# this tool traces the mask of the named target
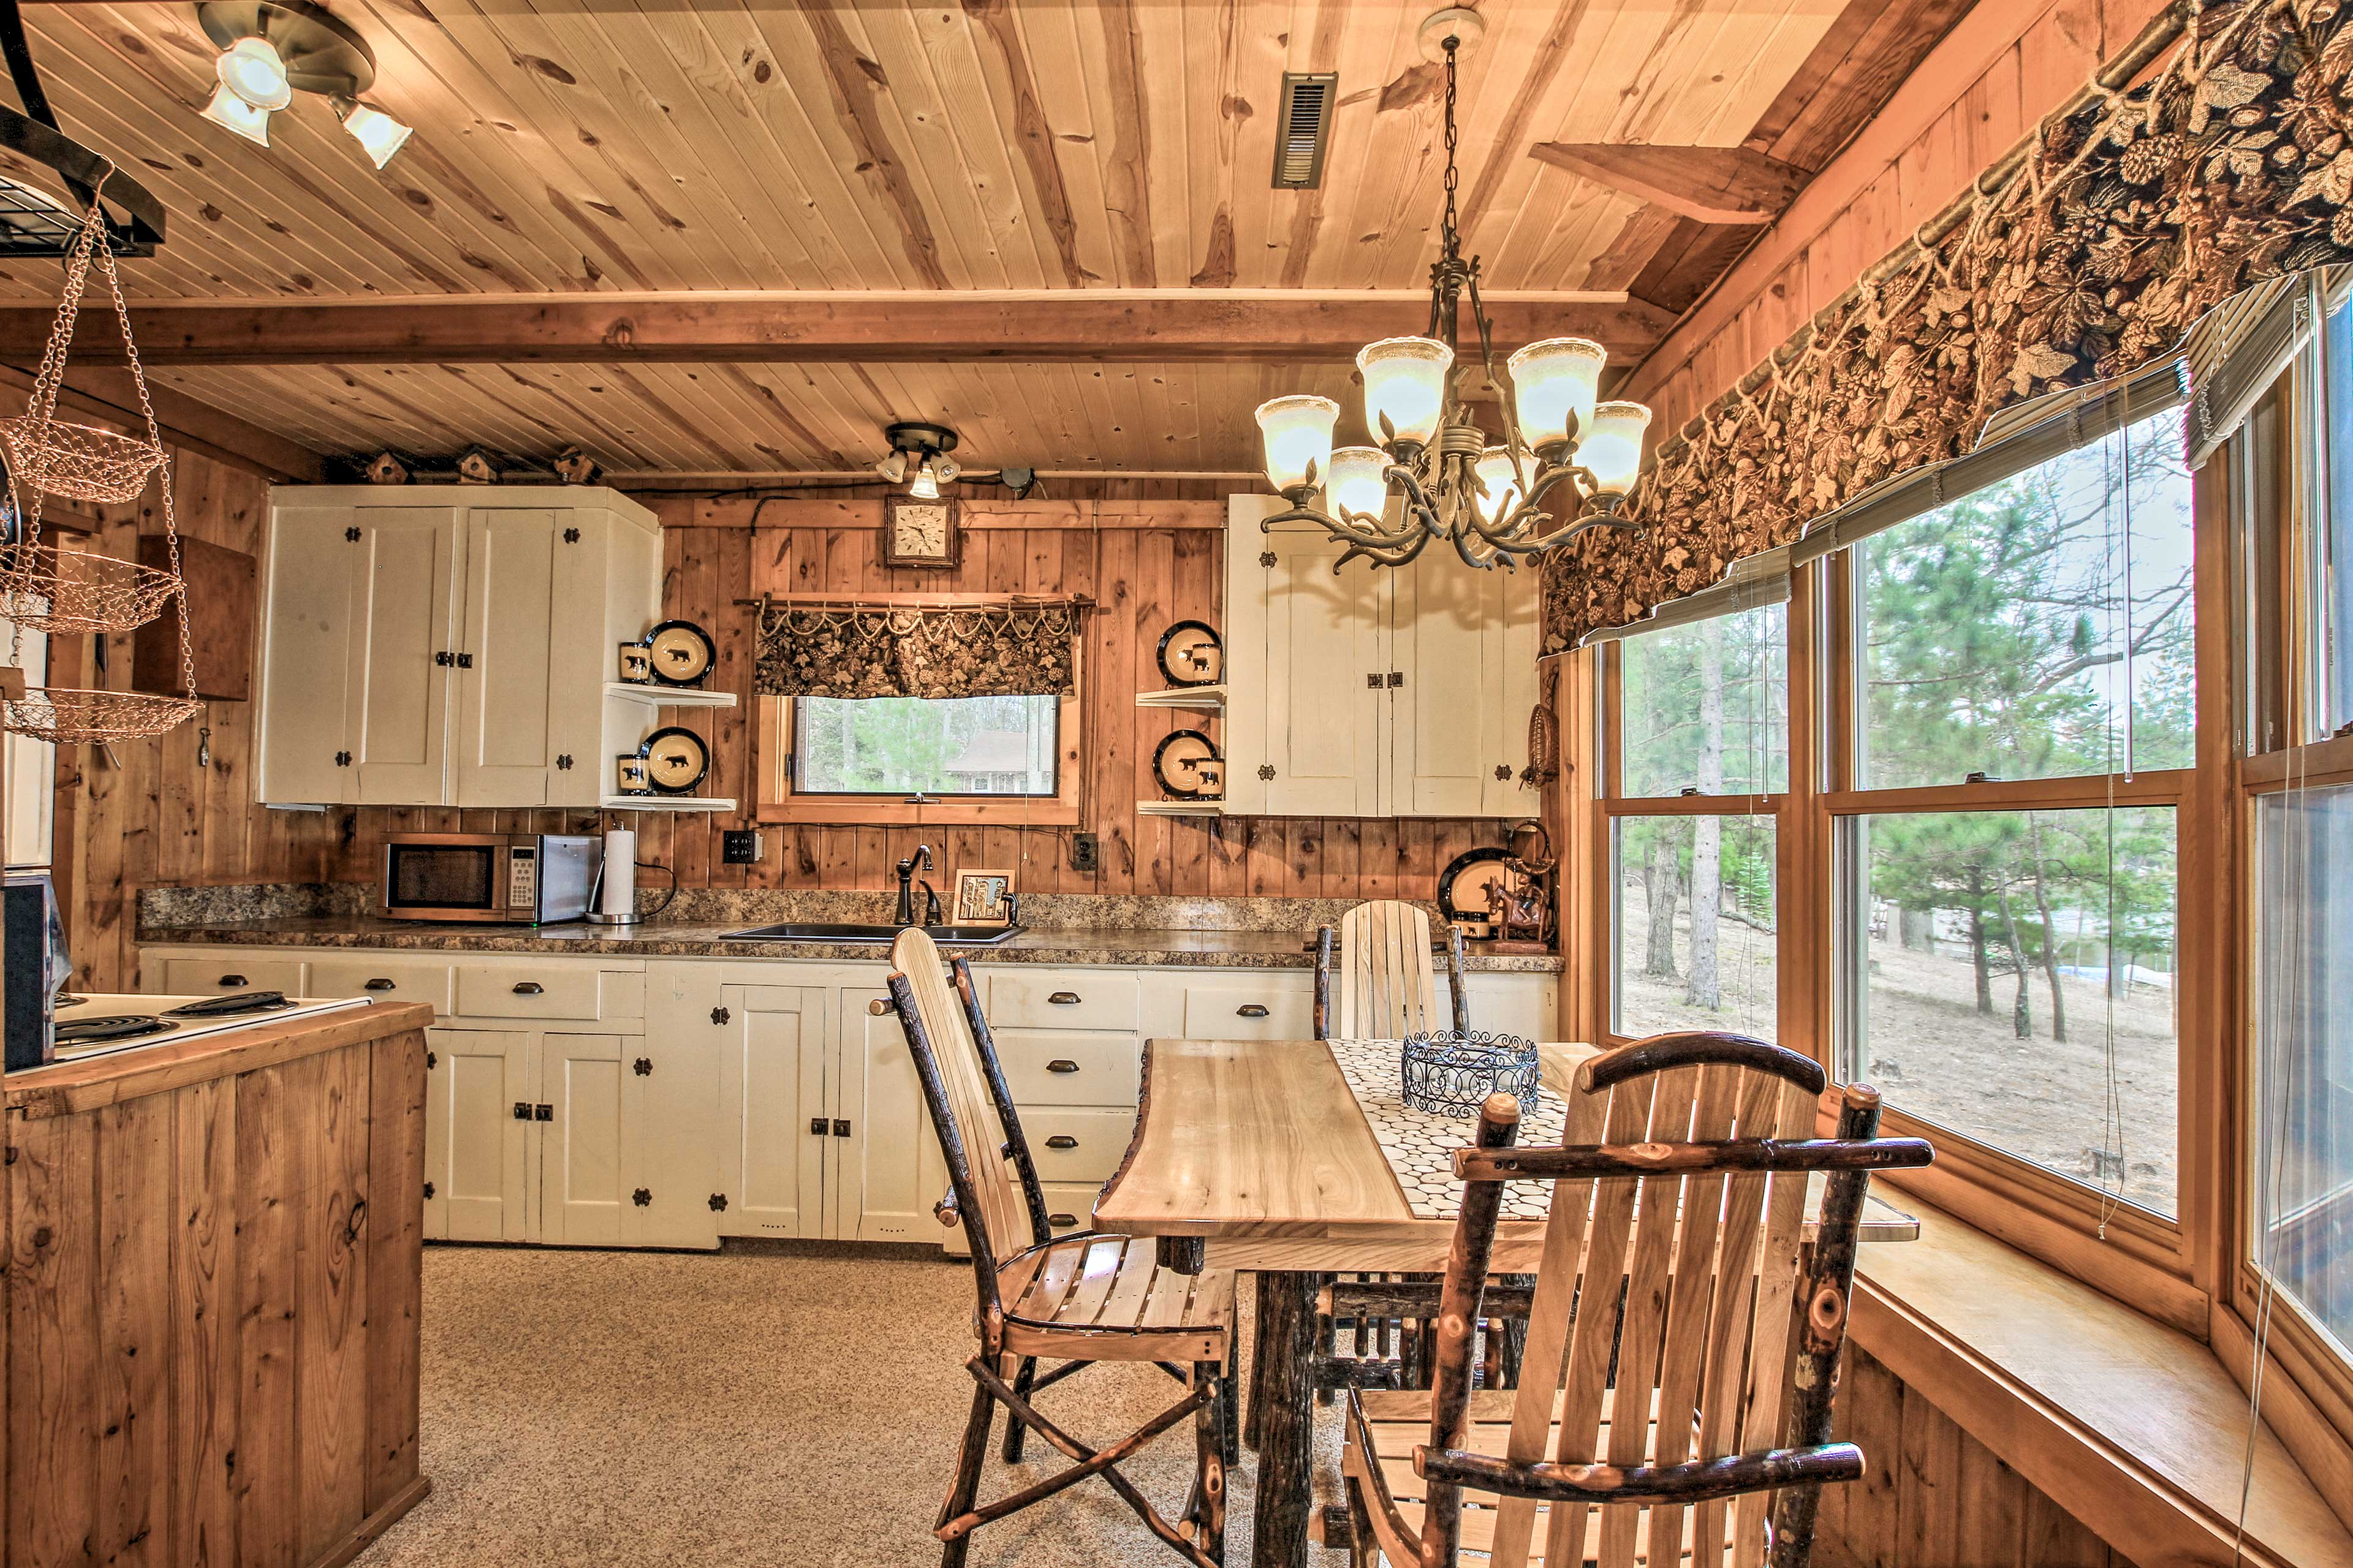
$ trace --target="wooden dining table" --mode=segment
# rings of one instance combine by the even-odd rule
[[[1093,1208],[1098,1230],[1163,1238],[1163,1253],[1182,1266],[1255,1272],[1258,1312],[1255,1425],[1259,1458],[1252,1568],[1304,1568],[1314,1491],[1311,1467],[1316,1293],[1336,1272],[1440,1273],[1456,1221],[1419,1215],[1330,1046],[1319,1041],[1152,1039],[1145,1047],[1143,1092],[1135,1131],[1124,1161]],[[1541,1251],[1544,1220],[1505,1218],[1498,1226],[1491,1268],[1495,1272],[1535,1272]],[[1588,1044],[1540,1043],[1544,1089],[1565,1097],[1578,1065],[1598,1052]],[[1918,1223],[1874,1195],[1866,1206],[1862,1238],[1880,1242],[1915,1238]]]

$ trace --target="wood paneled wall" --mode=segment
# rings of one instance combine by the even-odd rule
[[[1863,1479],[1823,1491],[1814,1559],[1815,1568],[2134,1568],[2130,1563],[1964,1430],[1928,1399],[1851,1341],[1844,1353],[1834,1415],[1834,1438],[1862,1447],[1868,1465]]]
[[[1973,8],[1872,121],[1638,369],[1620,395],[1642,399],[1656,409],[1655,433],[1670,434],[1736,384],[1875,263],[1955,198],[2132,40],[2162,7],[2158,0],[1990,0]]]
[[[952,574],[881,566],[879,498],[864,489],[765,502],[642,496],[665,520],[665,611],[711,626],[722,644],[720,679],[749,698],[753,614],[733,602],[766,592],[1085,592],[1102,606],[1088,626],[1084,680],[1089,768],[1084,828],[1100,836],[1100,867],[1085,873],[1069,866],[1073,828],[896,829],[855,826],[767,826],[765,859],[750,867],[722,864],[719,833],[752,824],[754,710],[684,711],[678,720],[707,733],[717,762],[710,792],[744,803],[736,816],[634,814],[642,859],[678,868],[681,886],[881,889],[895,886],[892,865],[918,841],[931,841],[945,872],[959,865],[1013,867],[1024,891],[1235,896],[1435,898],[1438,873],[1463,849],[1501,841],[1501,823],[1487,820],[1187,819],[1142,815],[1135,805],[1159,796],[1148,777],[1152,751],[1163,735],[1205,716],[1134,706],[1134,691],[1161,684],[1153,656],[1160,634],[1176,618],[1221,619],[1224,482],[1126,481],[1029,503],[970,501],[963,567]],[[140,887],[372,879],[383,834],[395,830],[595,831],[591,813],[351,807],[322,814],[265,810],[252,802],[253,703],[209,704],[210,766],[199,767],[197,725],[113,749],[71,748],[59,756],[58,871],[79,988],[111,990],[135,987],[134,909]],[[189,535],[259,555],[267,520],[268,488],[256,478],[183,451],[175,466],[179,518]],[[162,531],[160,501],[100,512],[91,547],[129,557],[138,533]],[[90,680],[90,638],[60,644],[58,683]],[[128,683],[130,637],[110,638],[108,684]]]

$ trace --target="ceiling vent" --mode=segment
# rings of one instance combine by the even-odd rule
[[[1320,186],[1328,146],[1331,111],[1336,92],[1336,73],[1286,72],[1283,77],[1272,184],[1275,189],[1307,189]]]

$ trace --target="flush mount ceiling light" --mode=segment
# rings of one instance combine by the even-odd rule
[[[1426,335],[1388,338],[1368,345],[1357,354],[1366,425],[1379,445],[1332,447],[1338,403],[1314,394],[1277,397],[1258,407],[1265,473],[1291,507],[1262,523],[1313,521],[1346,546],[1335,568],[1361,554],[1378,565],[1403,565],[1440,537],[1469,564],[1487,569],[1543,554],[1596,526],[1628,527],[1616,511],[1637,480],[1650,411],[1641,404],[1597,401],[1605,349],[1577,338],[1552,339],[1521,347],[1500,374],[1479,292],[1479,259],[1461,258],[1456,212],[1457,58],[1484,30],[1477,13],[1456,7],[1431,15],[1419,29],[1423,54],[1444,66],[1444,203]],[[1501,395],[1505,439],[1492,445],[1457,389],[1466,367],[1456,352],[1458,305],[1467,292],[1484,383]],[[1570,525],[1542,532],[1555,517],[1547,506],[1560,507]]]
[[[381,110],[357,101],[375,80],[374,53],[356,31],[309,0],[203,0],[196,7],[200,26],[222,51],[215,66],[219,83],[203,111],[206,118],[260,145],[267,146],[269,116],[290,106],[296,90],[328,97],[338,118],[378,168],[384,167],[411,135],[411,129]]]
[[[892,484],[907,483],[909,495],[920,500],[936,500],[940,495],[940,485],[954,481],[962,472],[962,466],[945,455],[955,447],[959,439],[955,431],[944,426],[917,422],[895,422],[885,426],[883,432],[892,450],[874,466],[876,473]]]

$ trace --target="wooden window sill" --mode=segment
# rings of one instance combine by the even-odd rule
[[[2246,1393],[2207,1344],[2155,1321],[1905,1194],[1899,1201],[1921,1219],[1918,1240],[1862,1248],[1851,1327],[1852,1340],[2116,1550],[2144,1568],[2183,1563],[2232,1568],[2248,1423]],[[2267,1426],[2257,1444],[2242,1563],[2286,1565],[2353,1564],[2353,1532]]]

